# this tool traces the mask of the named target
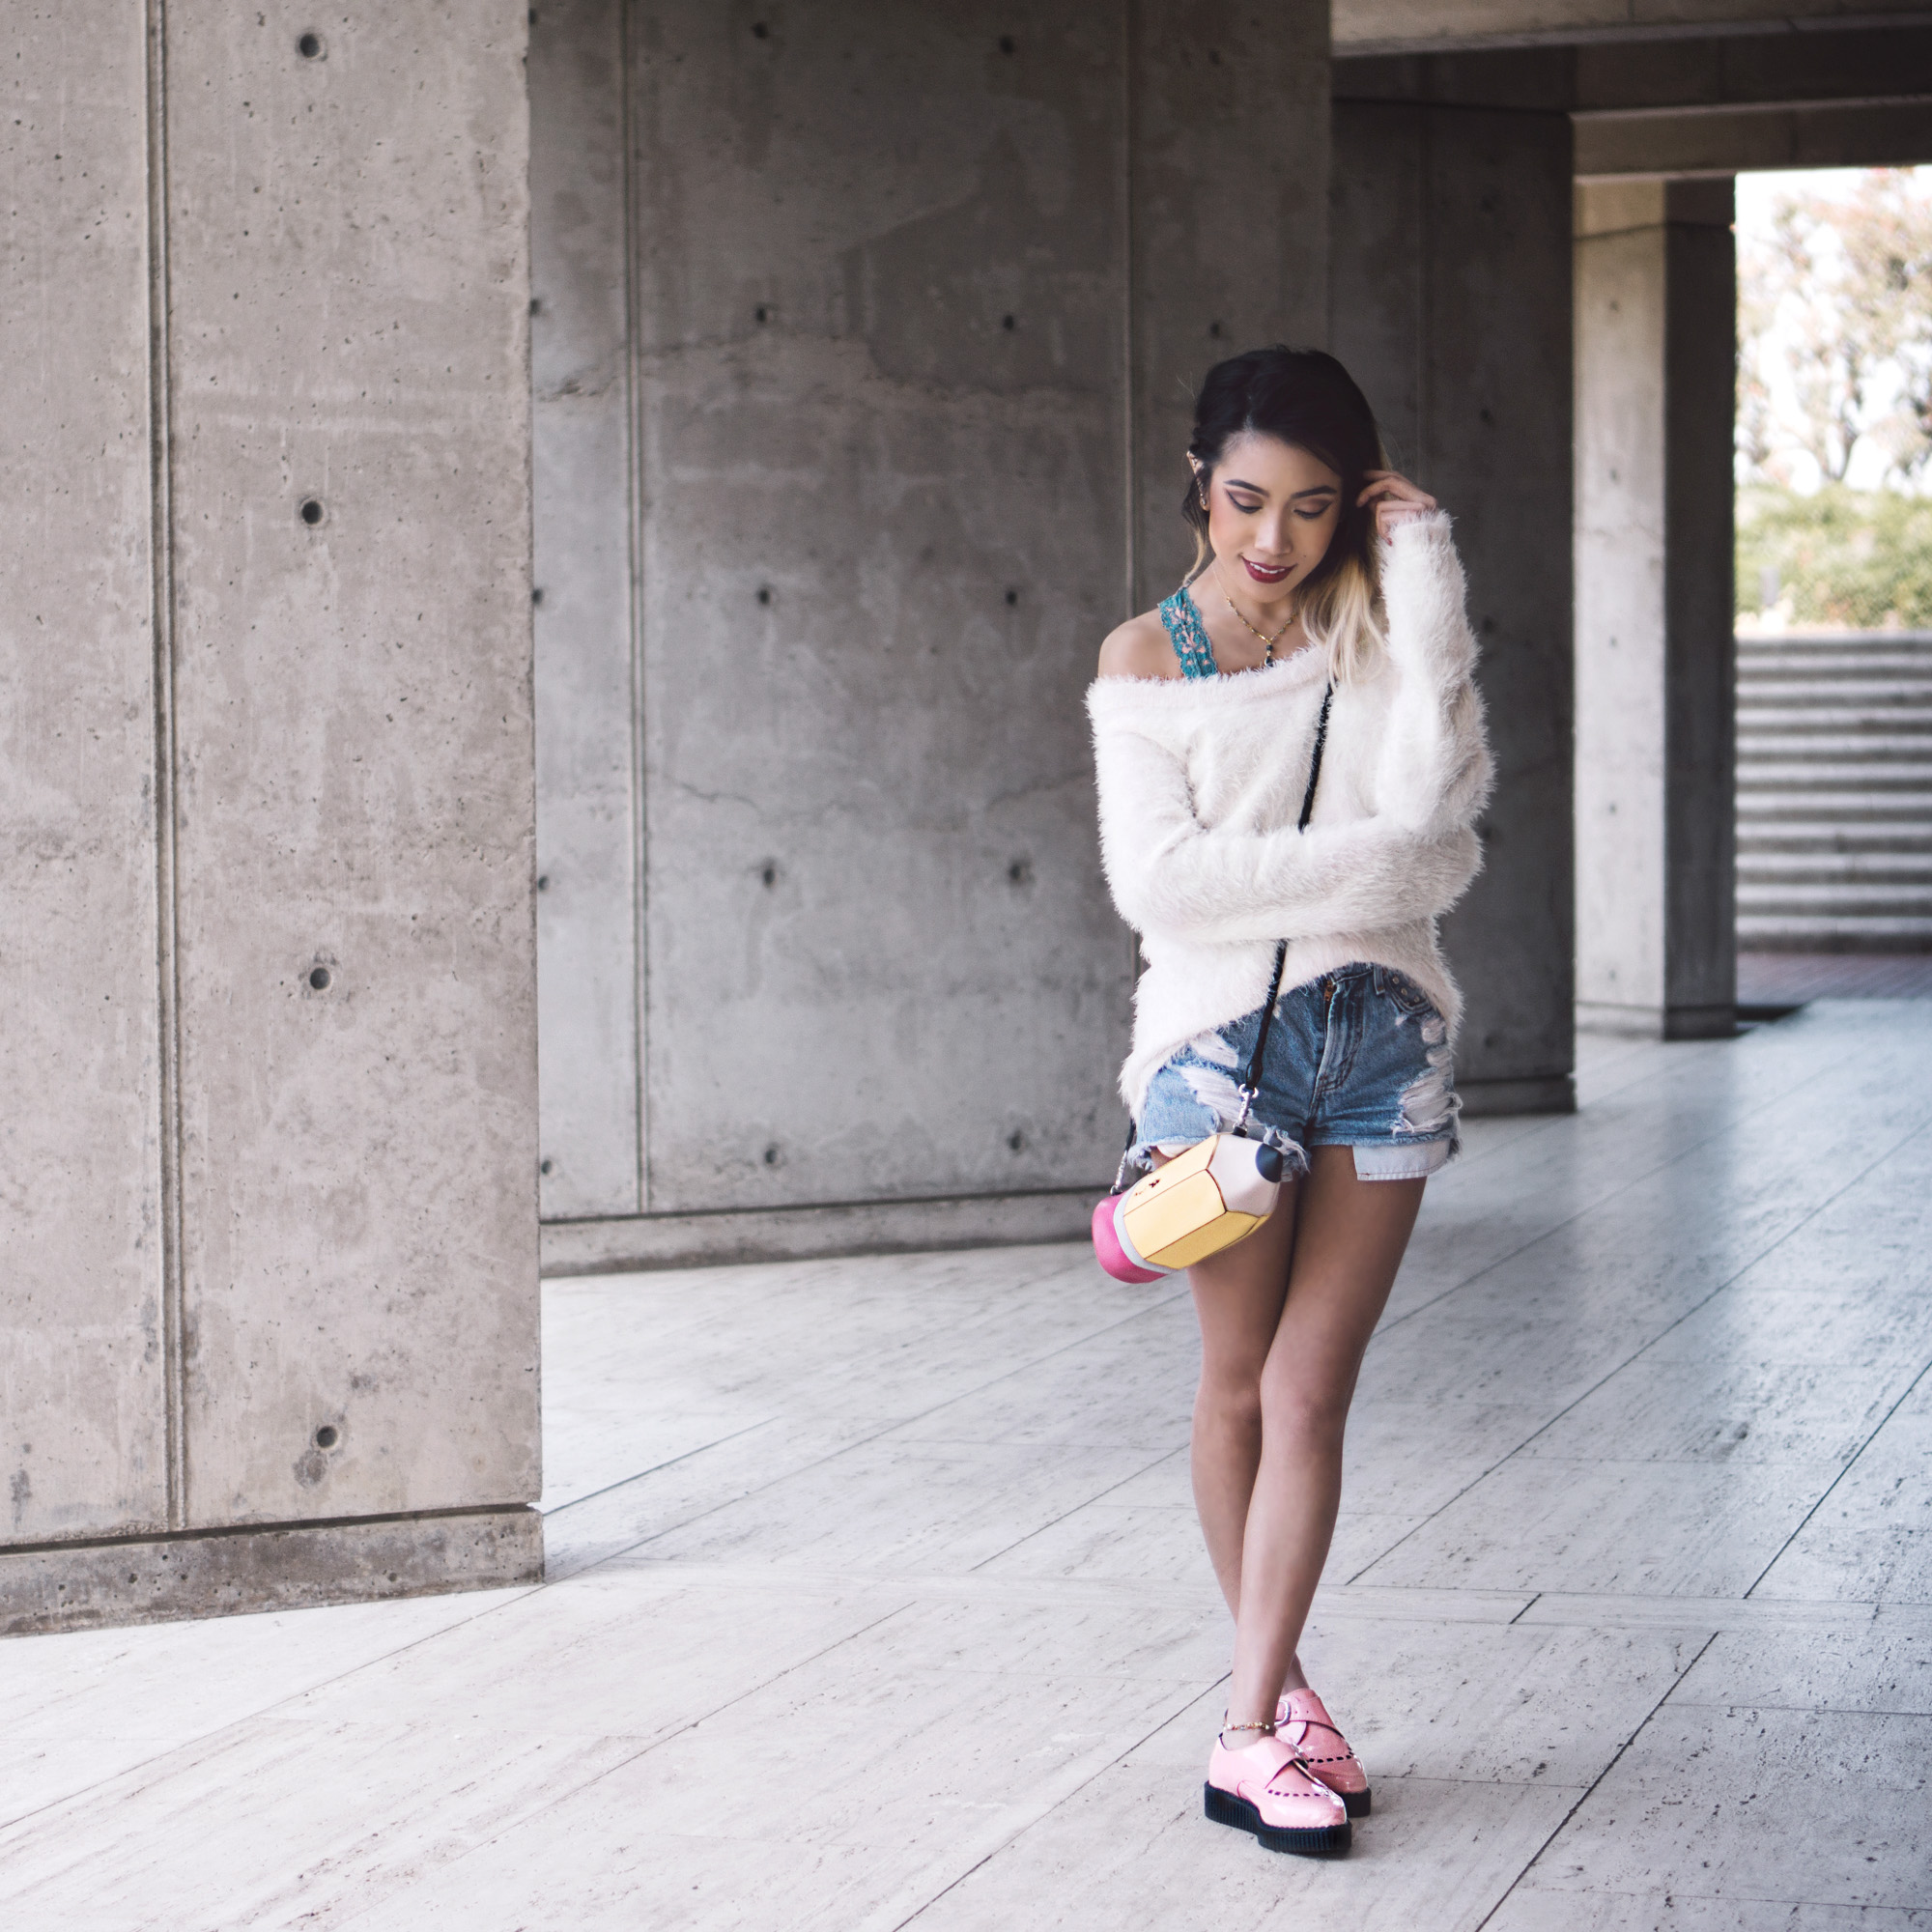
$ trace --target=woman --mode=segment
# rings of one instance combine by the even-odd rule
[[[1260,1230],[1188,1271],[1204,1345],[1191,1444],[1194,1492],[1210,1556],[1236,1626],[1228,1709],[1208,1767],[1207,1813],[1286,1852],[1340,1850],[1370,1803],[1367,1777],[1302,1671],[1295,1652],[1337,1520],[1344,1427],[1364,1350],[1388,1296],[1430,1175],[1454,1153],[1459,1136],[1450,1050],[1460,1001],[1436,944],[1435,923],[1479,867],[1473,822],[1492,781],[1459,561],[1435,500],[1386,469],[1371,409],[1341,364],[1321,352],[1267,349],[1212,369],[1198,397],[1184,515],[1197,535],[1197,565],[1181,590],[1106,638],[1089,702],[1096,749],[1103,861],[1118,908],[1141,935],[1145,963],[1122,1090],[1136,1122],[1131,1163],[1150,1166],[1236,1122],[1272,974],[1281,975],[1250,1126],[1281,1151],[1291,1182]]]

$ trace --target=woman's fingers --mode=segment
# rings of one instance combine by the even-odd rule
[[[1357,498],[1358,505],[1365,505],[1371,501],[1400,501],[1412,503],[1424,509],[1436,508],[1435,499],[1407,479],[1393,471],[1368,471],[1369,480]]]
[[[1397,527],[1434,512],[1437,507],[1435,499],[1406,478],[1393,471],[1367,471],[1370,480],[1358,498],[1358,506],[1373,503],[1378,538],[1387,539]]]

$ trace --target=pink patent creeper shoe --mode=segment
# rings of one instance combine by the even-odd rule
[[[1206,1815],[1213,1821],[1251,1833],[1264,1848],[1278,1852],[1314,1855],[1347,1850],[1350,1842],[1351,1829],[1344,1801],[1307,1772],[1296,1753],[1272,1735],[1264,1733],[1252,1746],[1231,1750],[1218,1735],[1211,1754],[1204,1795]]]
[[[1276,1716],[1277,1735],[1294,1751],[1315,1777],[1342,1798],[1350,1818],[1368,1816],[1371,1810],[1371,1790],[1365,1771],[1316,1692],[1311,1688],[1289,1691],[1279,1704]]]

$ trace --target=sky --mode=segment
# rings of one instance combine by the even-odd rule
[[[1774,207],[1780,196],[1788,194],[1813,194],[1833,199],[1846,198],[1867,171],[1860,169],[1818,170],[1743,173],[1736,178],[1736,236],[1740,253],[1770,241]],[[1885,469],[1883,456],[1866,438],[1855,449],[1847,483],[1860,489],[1878,486]],[[1802,458],[1794,460],[1792,483],[1806,494],[1820,481],[1814,465]],[[1932,165],[1909,169],[1917,194],[1932,200]]]

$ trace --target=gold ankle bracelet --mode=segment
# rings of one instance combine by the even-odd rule
[[[1223,1723],[1220,1734],[1224,1737],[1231,1732],[1237,1733],[1252,1731],[1262,1736],[1275,1735],[1276,1722],[1271,1719],[1264,1721],[1234,1724]]]

